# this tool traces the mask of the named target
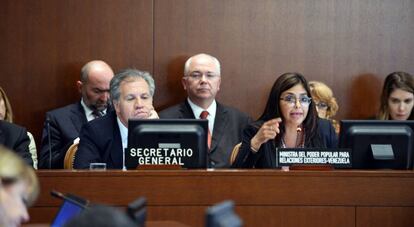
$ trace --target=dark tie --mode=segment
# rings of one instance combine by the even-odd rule
[[[104,115],[103,112],[102,112],[98,110],[93,110],[92,112],[92,116],[93,115],[95,119],[100,117]]]
[[[211,147],[211,134],[209,128],[208,130],[208,139],[207,141],[209,151]],[[207,117],[209,114],[209,112],[207,111],[202,111],[200,115],[200,118],[203,119],[207,119]]]

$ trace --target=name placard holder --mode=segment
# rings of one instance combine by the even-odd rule
[[[181,170],[183,169],[182,166],[178,165],[138,165],[136,169],[139,170]]]
[[[319,171],[334,170],[334,168],[333,166],[329,164],[321,165],[313,165],[315,164],[309,165],[298,164],[294,164],[289,167],[289,170],[310,170]]]
[[[351,168],[352,164],[351,149],[342,149],[314,148],[280,148],[276,150],[276,166],[279,167],[288,166],[292,169],[302,169],[323,170],[327,170],[335,168]]]

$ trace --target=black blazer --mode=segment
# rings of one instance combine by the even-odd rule
[[[253,120],[248,115],[234,108],[223,105],[217,102],[217,107],[210,152],[209,156],[210,162],[210,167],[219,168],[227,168],[231,166],[229,160],[234,146],[241,142],[243,129]],[[160,118],[171,119],[195,119],[194,114],[187,100],[185,102],[171,107],[164,110],[159,113]]]
[[[28,147],[30,143],[30,140],[27,134],[26,129],[22,127],[15,124],[10,123],[0,119],[0,144],[14,151],[19,155],[31,166],[33,166],[33,162],[31,154]]]
[[[270,140],[265,143],[261,145],[260,149],[255,153],[251,150],[251,146],[250,141],[255,135],[259,129],[263,122],[254,122],[245,129],[243,133],[243,138],[241,147],[235,161],[232,166],[234,168],[272,168],[276,167],[276,156],[275,151],[277,144],[274,140]],[[319,119],[318,122],[318,129],[319,133],[317,137],[312,141],[309,147],[332,148],[336,148],[338,143],[337,136],[333,127],[329,120]]]
[[[106,163],[107,169],[122,169],[123,165],[123,159],[122,144],[120,132],[115,111],[111,110],[104,116],[89,122],[82,127],[79,137],[80,137],[80,142],[75,156],[74,167],[76,169],[88,169],[90,163],[95,162]]]
[[[64,157],[68,148],[79,135],[80,130],[83,124],[87,123],[87,119],[83,108],[80,101],[79,102],[65,106],[66,107],[59,108],[46,113],[46,119],[43,130],[41,144],[41,149],[39,153],[39,168],[49,168],[49,149],[51,149],[52,155],[52,168],[63,168]],[[48,120],[50,127],[50,142],[51,146],[49,148],[48,131]]]

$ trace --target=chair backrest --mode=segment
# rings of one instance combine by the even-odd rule
[[[230,164],[232,165],[234,162],[236,158],[238,153],[239,153],[239,148],[240,150],[241,143],[239,143],[235,145],[232,151],[230,158]]]
[[[232,200],[228,200],[214,205],[210,207],[206,210],[206,218],[205,227],[242,227],[243,223],[239,216],[234,212],[234,203]]]
[[[145,226],[145,224],[147,217],[147,201],[145,197],[140,197],[127,205],[127,215],[134,221],[137,226]]]
[[[29,153],[30,151],[33,162],[33,167],[36,169],[38,169],[38,165],[37,152],[36,145],[33,135],[28,131],[27,130],[27,134],[30,140],[30,143],[28,149],[29,147]]]
[[[77,143],[73,143],[68,149],[65,155],[64,162],[64,169],[73,169],[73,165],[75,157],[76,151],[77,153],[78,146],[79,144]]]

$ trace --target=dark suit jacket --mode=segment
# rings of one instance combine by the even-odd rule
[[[66,152],[69,147],[78,136],[82,125],[87,122],[87,119],[83,108],[80,101],[79,102],[65,106],[66,107],[59,108],[46,113],[46,121],[44,125],[42,136],[41,149],[39,153],[39,168],[49,168],[49,153],[51,148],[52,156],[52,168],[63,168],[63,163]],[[51,146],[49,148],[48,131],[48,121],[50,126],[50,142]]]
[[[33,166],[33,161],[28,147],[30,142],[26,129],[20,126],[1,120],[0,121],[0,144],[14,151],[19,155],[31,166]]]
[[[274,140],[270,140],[265,143],[261,145],[260,149],[255,154],[251,149],[250,142],[259,129],[263,122],[255,122],[247,127],[246,128],[243,133],[243,138],[241,147],[235,161],[231,167],[238,168],[276,168],[276,156],[275,152],[277,144]],[[314,141],[311,141],[311,145],[306,147],[325,148],[336,148],[338,143],[337,136],[333,127],[329,120],[319,119],[318,122],[318,131],[319,133],[317,137]]]
[[[84,125],[81,130],[79,137],[80,137],[80,142],[75,156],[74,169],[84,169],[89,168],[89,164],[93,162],[106,163],[106,167],[109,169],[122,169],[123,165],[123,159],[122,144],[120,132],[115,111],[109,111],[105,116],[91,121]]]
[[[217,107],[210,153],[209,155],[210,163],[210,167],[219,168],[223,168],[230,167],[229,159],[233,149],[236,144],[241,142],[242,134],[243,130],[252,120],[247,114],[243,113],[236,109],[231,107],[225,106],[217,102]],[[187,100],[185,102],[171,107],[164,110],[159,113],[160,118],[179,119],[195,119],[194,114]]]

